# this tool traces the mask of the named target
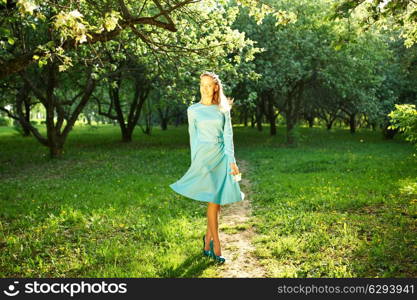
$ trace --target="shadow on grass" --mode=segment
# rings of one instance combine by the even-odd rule
[[[215,264],[215,262],[209,258],[205,257],[201,254],[197,254],[190,256],[179,265],[175,267],[166,268],[158,272],[158,276],[165,278],[196,278],[201,277],[205,269]]]

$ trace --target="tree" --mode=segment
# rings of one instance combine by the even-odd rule
[[[372,27],[378,27],[383,28],[387,26],[394,30],[400,30],[400,37],[404,39],[404,45],[409,48],[417,42],[417,1],[413,0],[376,0],[372,1],[362,0],[341,0],[343,1],[338,1],[333,4],[333,13],[332,18],[347,18],[352,15],[356,15],[361,20],[360,24],[365,31]]]
[[[7,36],[8,43],[2,42],[0,46],[0,62],[3,81],[7,85],[11,74],[19,74],[46,110],[47,137],[43,137],[35,127],[23,117],[23,112],[18,110],[19,119],[34,135],[42,144],[50,148],[51,157],[61,156],[66,138],[99,82],[108,85],[112,88],[111,95],[114,103],[118,96],[117,83],[120,63],[126,60],[127,55],[138,58],[145,57],[144,62],[148,64],[152,61],[154,71],[150,72],[148,79],[157,75],[164,77],[164,66],[175,66],[174,72],[180,73],[182,64],[187,60],[201,67],[204,65],[231,69],[231,65],[223,64],[227,53],[238,52],[251,43],[240,32],[229,29],[236,15],[236,10],[230,7],[226,11],[224,6],[228,1],[184,1],[164,7],[156,0],[143,3],[120,0],[116,2],[100,3],[93,1],[74,2],[21,0],[22,1],[1,1],[0,14],[4,17],[0,32]],[[128,140],[137,122],[144,99],[140,98],[147,93],[143,93],[133,99],[126,128],[121,130],[123,139]],[[261,18],[267,10],[253,6],[251,10],[260,12],[255,15]],[[123,112],[120,108],[117,116],[119,123],[124,128]],[[133,16],[132,11],[142,13],[151,17]],[[67,87],[71,77],[77,88]],[[249,50],[242,57],[249,57],[254,54]],[[107,58],[105,53],[110,53],[113,60]],[[136,93],[145,87],[136,87]],[[249,1],[241,1],[243,5],[248,5]],[[136,24],[142,24],[142,28],[137,28]],[[175,78],[171,72],[167,75]]]
[[[391,124],[389,129],[397,129],[404,134],[406,140],[417,146],[417,114],[416,105],[410,104],[404,104],[402,105],[395,105],[395,109],[389,115]]]
[[[173,50],[171,49],[194,51],[206,56],[211,56],[211,47],[189,47],[181,41],[159,39],[160,31],[179,32],[183,33],[187,31],[188,21],[194,22],[194,26],[210,23],[210,18],[202,18],[208,14],[200,14],[205,10],[213,14],[227,4],[227,0],[219,1],[209,0],[205,1],[193,0],[177,1],[173,3],[162,3],[158,0],[141,2],[130,0],[124,0],[100,2],[89,0],[83,1],[45,0],[0,0],[0,32],[3,39],[0,44],[0,79],[21,71],[37,61],[40,65],[45,65],[55,56],[59,56],[63,62],[60,68],[65,69],[72,65],[70,57],[66,55],[67,51],[74,50],[83,45],[90,47],[97,43],[103,43],[119,38],[125,38],[127,31],[131,32],[154,51]],[[275,13],[270,7],[255,0],[239,0],[237,4],[249,7],[253,16],[261,21],[266,14]],[[14,47],[22,41],[21,31],[31,36],[41,36],[44,38],[28,47]]]

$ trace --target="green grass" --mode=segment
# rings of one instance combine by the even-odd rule
[[[253,147],[251,151],[245,151],[245,157],[250,163],[251,168],[249,174],[252,183],[257,237],[254,242],[256,246],[257,255],[269,272],[271,277],[417,277],[417,160],[413,147],[398,140],[390,141],[382,141],[379,134],[365,129],[354,135],[342,130],[328,132],[316,128],[302,130],[303,143],[297,148],[284,148],[271,141],[270,146],[262,148]]]
[[[166,132],[154,129],[152,137],[144,135],[137,129],[132,143],[121,143],[118,127],[105,126],[98,128],[76,127],[68,138],[63,158],[51,161],[48,157],[48,150],[33,139],[18,136],[9,128],[0,127],[0,277],[219,277],[216,266],[201,254],[201,240],[206,224],[206,204],[183,197],[172,191],[168,185],[181,177],[189,166],[190,155],[186,127],[171,128]],[[244,175],[252,182],[256,255],[272,277],[416,277],[417,195],[417,160],[412,147],[399,138],[389,141],[382,140],[378,132],[362,130],[353,135],[342,129],[328,131],[318,128],[301,128],[300,147],[292,148],[282,146],[284,128],[279,128],[277,137],[269,137],[267,129],[260,133],[251,128],[235,127],[235,157],[248,161],[249,169]],[[246,229],[245,224],[237,228],[225,228],[230,234]]]

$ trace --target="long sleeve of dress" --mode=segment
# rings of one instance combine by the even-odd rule
[[[224,128],[223,133],[224,137],[225,149],[225,154],[227,155],[229,163],[232,162],[236,163],[236,160],[234,156],[234,150],[233,135],[233,131],[231,119],[230,110],[224,114],[225,118]]]
[[[195,160],[194,159],[195,152],[196,148],[197,136],[197,131],[195,121],[195,116],[193,111],[189,108],[187,109],[188,127],[190,143],[191,157],[191,161]]]

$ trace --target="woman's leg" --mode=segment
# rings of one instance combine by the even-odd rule
[[[210,206],[211,202],[208,202],[207,211],[207,228],[205,238],[206,238],[205,243],[205,250],[210,250],[210,243],[209,245],[211,238],[212,240],[212,235],[210,227]]]
[[[207,223],[206,244],[206,248],[204,249],[208,250],[209,248],[209,242],[212,237],[213,240],[213,247],[214,253],[218,256],[222,255],[221,254],[221,249],[218,231],[218,218],[220,210],[220,206],[221,205],[210,202],[208,202],[207,215]]]
[[[211,239],[212,239],[211,231],[209,225],[208,217],[207,218],[207,229],[205,237],[205,249],[206,251],[210,250],[210,244],[209,244]],[[208,213],[207,215],[208,216]]]

